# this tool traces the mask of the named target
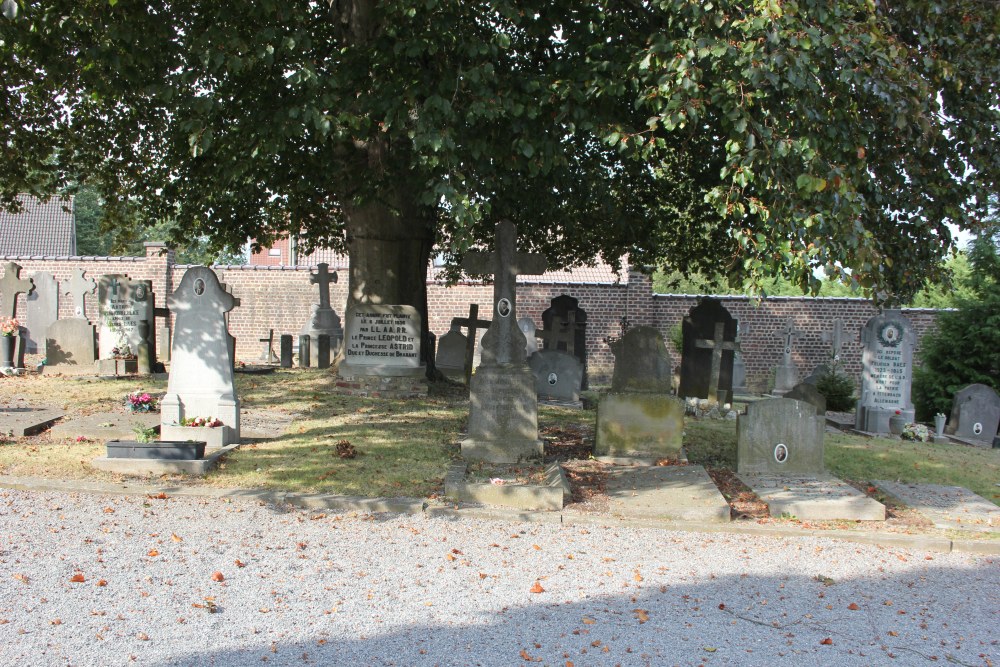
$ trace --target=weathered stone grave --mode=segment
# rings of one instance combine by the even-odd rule
[[[915,413],[911,398],[912,359],[915,337],[912,326],[898,310],[888,310],[868,320],[861,332],[861,341],[864,347],[862,357],[861,393],[856,410],[855,429],[872,433],[889,433],[889,419],[898,412],[906,422],[913,422]]]
[[[485,331],[490,325],[490,320],[479,319],[479,304],[469,304],[469,316],[463,318],[457,317],[452,319],[451,326],[453,330],[457,327],[466,329],[468,335],[462,334],[465,342],[465,350],[462,362],[463,371],[462,378],[469,385],[473,370],[479,362],[478,355],[477,341],[482,335],[478,332]]]
[[[461,331],[457,324],[453,323],[448,333],[444,334],[439,341],[435,362],[436,368],[449,378],[465,382],[466,352],[468,339]]]
[[[989,386],[977,383],[966,386],[955,395],[948,423],[945,432],[950,435],[978,441],[992,445],[1000,424],[1000,396]]]
[[[543,330],[536,333],[536,337],[543,339],[543,349],[561,350],[574,356],[580,361],[583,377],[581,388],[587,389],[587,357],[586,338],[587,312],[579,307],[579,299],[563,294],[550,300],[550,307],[542,312]]]
[[[101,375],[120,375],[127,372],[137,372],[140,366],[152,368],[155,349],[154,296],[152,290],[152,282],[148,280],[131,280],[127,275],[111,274],[101,276],[98,286],[99,330],[99,371]],[[137,360],[140,355],[147,357],[141,363]]]
[[[318,343],[318,335],[324,334],[329,336],[330,356],[336,357],[343,343],[344,333],[340,318],[331,306],[330,295],[330,284],[338,282],[338,273],[328,271],[328,263],[318,263],[316,274],[310,274],[310,283],[319,287],[319,303],[312,304],[309,318],[300,331],[300,336],[308,335],[310,339],[310,348],[314,347],[313,343]],[[319,356],[315,350],[310,349],[309,366],[317,368]]]
[[[737,322],[718,300],[704,297],[682,321],[683,343],[679,396],[686,398],[701,398],[720,402],[720,392],[725,392],[726,397],[732,397],[732,379],[734,352],[740,347],[736,340]]]
[[[795,329],[793,320],[789,317],[780,333],[783,340],[782,359],[781,363],[775,367],[775,385],[772,393],[777,396],[783,395],[792,389],[799,381],[799,373],[792,357],[792,342],[801,336],[802,332]]]
[[[737,319],[737,333],[735,341],[737,346],[734,352],[732,383],[733,398],[737,395],[745,396],[750,392],[746,384],[746,365],[740,345],[742,339],[748,332],[748,328],[746,324]]]
[[[532,354],[538,351],[537,335],[536,334],[537,328],[534,322],[531,318],[526,316],[519,319],[517,324],[526,338],[526,355],[530,358]]]
[[[681,455],[684,409],[684,403],[671,395],[672,372],[670,356],[662,334],[653,327],[639,326],[629,330],[619,339],[610,344],[615,360],[611,392],[602,396],[598,408],[595,455],[601,458],[643,460],[649,464],[663,458],[679,459]]]
[[[517,275],[545,273],[546,263],[544,256],[516,252],[517,227],[507,220],[497,224],[495,250],[490,253],[468,253],[462,267],[471,274],[478,275],[492,273],[494,277],[494,315],[481,344],[481,364],[471,381],[468,435],[460,444],[463,458],[501,463],[515,463],[524,459],[542,457],[544,443],[538,438],[537,419],[537,399],[534,376],[527,364],[524,335],[517,325],[516,302],[516,279]]]
[[[48,374],[53,373],[71,375],[93,374],[97,371],[95,364],[97,357],[97,348],[96,327],[86,318],[86,295],[94,292],[96,284],[93,279],[85,278],[83,269],[75,269],[70,280],[63,283],[63,291],[73,299],[75,317],[57,320],[48,327],[46,335],[46,362],[42,372]]]
[[[535,376],[535,387],[539,399],[563,402],[579,403],[584,371],[579,359],[565,351],[548,349],[543,349],[528,357],[528,364]]]
[[[731,521],[731,511],[728,503],[704,468],[697,465],[651,466],[646,467],[614,466],[607,471],[606,493],[608,497],[608,513],[614,517],[629,520],[663,520],[683,522],[705,522],[722,523]]]
[[[45,430],[63,416],[63,412],[55,408],[36,406],[31,399],[21,396],[15,396],[7,400],[0,402],[0,436],[19,437],[34,435]]]
[[[787,398],[776,398],[749,404],[745,415],[739,415],[737,422],[737,471],[739,478],[767,503],[771,516],[788,516],[811,520],[885,520],[885,507],[825,472],[823,443],[825,422],[811,403]]]
[[[27,319],[26,352],[30,354],[45,354],[46,334],[48,327],[58,319],[58,313],[59,293],[58,284],[54,277],[48,272],[35,272],[31,277],[35,288],[26,295],[26,313]]]
[[[240,403],[235,386],[233,363],[225,315],[239,304],[239,300],[223,289],[215,273],[207,267],[198,266],[187,269],[178,288],[168,298],[168,308],[176,317],[167,392],[161,403],[161,438],[168,441],[205,440],[210,450],[240,442]],[[187,425],[198,418],[219,420],[221,425],[213,427]]]
[[[926,484],[909,484],[896,481],[875,480],[874,484],[879,490],[919,513],[929,520],[938,528],[949,530],[966,530],[980,532],[1000,532],[1000,507],[964,487]]]
[[[404,305],[353,304],[347,308],[345,320],[346,326],[343,360],[338,367],[337,391],[346,394],[391,397],[413,397],[427,395],[426,367],[422,360],[421,316],[415,307]]]
[[[815,385],[806,381],[803,381],[795,386],[782,397],[807,402],[814,406],[818,416],[825,418],[826,408],[826,397],[817,389]]]
[[[11,319],[16,319],[17,309],[17,298],[19,294],[30,294],[33,288],[33,283],[30,278],[24,279],[20,278],[21,266],[12,262],[6,262],[4,266],[4,274],[0,282],[0,316]],[[12,336],[0,336],[0,343],[4,347],[11,345],[13,349],[0,355],[0,371],[7,373],[21,373],[24,368],[24,358],[26,346],[23,327],[19,327],[18,332]]]

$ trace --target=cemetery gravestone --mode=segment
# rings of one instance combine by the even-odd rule
[[[825,420],[817,415],[815,407],[807,402],[786,398],[764,400],[749,404],[745,415],[739,415],[737,419],[737,469],[739,473],[757,473],[799,475],[818,475],[824,473],[823,446]]]
[[[991,444],[1000,426],[1000,396],[989,386],[976,383],[967,386],[955,394],[946,433]]]
[[[63,284],[64,289],[63,293],[71,297],[74,305],[74,316],[78,318],[87,318],[86,309],[86,295],[93,294],[96,287],[96,283],[93,279],[84,277],[85,272],[81,269],[74,269],[70,280]]]
[[[862,356],[861,397],[857,405],[855,426],[858,430],[874,433],[889,433],[889,419],[898,412],[905,422],[913,422],[915,413],[911,398],[912,357],[915,338],[912,327],[898,310],[887,310],[869,320],[861,330],[861,340],[864,346]]]
[[[464,381],[465,377],[466,354],[468,338],[460,332],[458,324],[453,323],[451,329],[439,341],[436,359],[436,368],[449,378]]]
[[[4,266],[4,275],[0,282],[0,316],[12,319],[16,318],[17,300],[18,295],[23,293],[28,294],[33,288],[32,280],[20,278],[21,267],[17,264],[12,262],[7,262]],[[9,340],[0,341],[5,345],[13,345],[12,355],[13,362],[12,366],[8,367],[8,355],[4,354],[0,360],[0,365],[6,373],[19,372],[24,366],[25,341],[23,327],[15,335],[3,337]]]
[[[347,325],[344,360],[339,369],[340,376],[370,375],[375,376],[422,376],[426,372],[421,360],[421,320],[419,312],[413,306],[396,305],[354,304],[348,307],[346,318]]]
[[[814,406],[817,414],[825,418],[826,408],[826,397],[818,390],[814,384],[804,381],[794,386],[791,390],[784,394],[784,398],[793,399],[807,402]]]
[[[83,269],[75,269],[69,281],[63,282],[63,293],[71,298],[74,305],[74,317],[56,320],[48,329],[46,335],[46,363],[42,370],[44,374],[54,373],[72,375],[91,374],[95,372],[95,363],[97,359],[97,344],[96,329],[86,317],[86,295],[94,292],[96,284],[93,279],[85,278]]]
[[[742,352],[740,348],[740,343],[743,335],[747,334],[747,329],[746,325],[737,320],[737,334],[735,339],[737,347],[734,353],[732,384],[733,398],[737,395],[745,395],[749,392],[746,383],[746,367]]]
[[[338,273],[328,271],[328,264],[320,262],[317,266],[317,273],[310,275],[310,283],[319,286],[319,303],[311,306],[310,318],[300,331],[300,335],[309,335],[312,341],[318,341],[319,334],[325,334],[329,336],[331,350],[329,355],[335,358],[343,342],[344,333],[340,318],[332,308],[330,298],[330,284],[338,282]],[[318,366],[318,354],[311,365]]]
[[[550,300],[550,307],[542,313],[543,330],[535,335],[543,340],[543,349],[563,350],[575,356],[580,362],[583,369],[583,381],[582,388],[587,389],[587,362],[586,339],[587,312],[579,307],[579,299],[563,294]]]
[[[34,288],[26,297],[27,324],[26,353],[45,353],[45,343],[46,333],[50,325],[58,319],[58,284],[54,277],[48,272],[37,272],[32,275]]]
[[[734,352],[740,346],[736,341],[736,321],[717,299],[705,298],[684,318],[682,325],[683,343],[679,397],[718,400],[720,391],[732,396],[732,373]]]
[[[672,380],[671,360],[662,334],[653,327],[639,326],[629,330],[618,340],[610,343],[615,360],[611,392],[601,397],[598,409],[595,454],[602,457],[623,457],[649,459],[679,458],[682,444],[684,403],[670,395]]]
[[[155,325],[154,316],[154,297],[152,291],[152,282],[148,280],[133,281],[126,275],[105,275],[100,278],[98,290],[100,326],[99,331],[99,359],[112,359],[116,356],[114,350],[118,350],[120,354],[130,353],[137,356],[141,345],[149,345],[150,352],[153,348],[148,339]],[[139,326],[141,322],[146,324],[145,330]]]
[[[222,288],[215,273],[207,267],[197,266],[188,269],[175,292],[168,297],[168,307],[176,317],[167,392],[161,403],[161,439],[166,440],[206,440],[212,449],[240,442],[240,405],[234,381],[234,361],[231,355],[226,314],[240,304],[238,300]],[[223,425],[215,428],[195,428],[183,425],[184,421],[199,417],[219,419]]]
[[[477,364],[478,360],[476,356],[477,348],[478,332],[489,327],[491,322],[487,320],[482,320],[478,318],[479,304],[469,304],[469,314],[467,318],[452,318],[451,327],[465,327],[469,334],[465,336],[466,346],[464,361],[464,381],[469,385],[473,369]]]
[[[492,273],[494,277],[494,315],[481,344],[481,364],[471,381],[468,436],[461,444],[462,456],[468,459],[505,463],[515,463],[523,459],[540,457],[543,453],[543,442],[538,438],[537,419],[537,399],[534,376],[527,364],[524,335],[517,325],[516,302],[516,275],[545,273],[546,263],[544,256],[516,252],[516,226],[507,220],[497,224],[495,251],[491,253],[469,253],[462,264],[467,272],[477,275]]]
[[[775,369],[775,385],[773,393],[780,396],[791,390],[799,381],[799,375],[798,370],[792,358],[792,340],[801,336],[802,332],[794,328],[793,322],[790,318],[786,320],[784,328],[780,333],[783,339],[782,362]]]
[[[576,357],[564,351],[543,349],[538,351],[528,359],[528,363],[536,379],[536,391],[539,398],[571,402],[579,402],[583,379],[583,366]]]
[[[526,339],[526,355],[530,358],[532,354],[538,351],[537,337],[536,332],[537,328],[533,320],[529,317],[523,317],[518,320],[518,325]]]

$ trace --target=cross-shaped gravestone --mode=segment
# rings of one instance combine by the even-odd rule
[[[695,341],[695,347],[712,349],[712,359],[709,384],[709,397],[718,401],[718,390],[723,350],[740,351],[740,344],[736,341],[725,341],[724,336],[725,322],[715,322],[714,338],[710,340],[706,339],[699,339]]]
[[[469,316],[466,318],[453,318],[451,324],[452,330],[456,330],[456,327],[466,327],[468,331],[466,342],[466,349],[464,363],[464,372],[467,386],[471,378],[477,330],[481,328],[489,328],[491,321],[478,319],[479,304],[470,304]]]
[[[29,293],[33,288],[33,282],[30,278],[22,279],[18,276],[22,267],[12,262],[6,262],[4,275],[0,282],[0,315],[9,318],[15,318],[16,312],[17,296],[22,293]]]
[[[575,357],[576,320],[576,311],[567,312],[565,321],[559,321],[557,318],[552,320],[553,328],[535,332],[535,336],[541,339],[545,342],[547,347],[553,350],[558,350],[560,344],[564,344],[566,353]]]
[[[310,275],[310,283],[319,285],[320,299],[320,308],[330,308],[330,296],[329,287],[330,283],[338,283],[338,273],[328,271],[328,264],[324,263],[317,264],[318,273]]]
[[[70,295],[73,300],[75,317],[86,318],[85,306],[85,295],[93,293],[97,283],[92,279],[88,278],[84,278],[84,270],[80,269],[74,269],[72,277],[64,283],[64,294]]]
[[[795,329],[791,318],[787,318],[785,324],[785,328],[780,332],[784,336],[783,363],[786,366],[792,366],[791,354],[792,350],[792,339],[800,337],[802,332]]]
[[[829,331],[823,332],[822,337],[823,341],[831,345],[834,360],[839,360],[841,354],[844,341],[843,337],[844,333],[844,324],[842,319],[836,318],[833,323],[833,328]]]
[[[482,341],[481,366],[503,366],[513,364],[522,364],[526,363],[525,338],[517,324],[516,307],[516,276],[521,275],[538,275],[544,273],[547,264],[544,256],[538,254],[520,253],[516,251],[516,227],[511,221],[502,221],[496,225],[496,239],[495,250],[491,253],[478,252],[468,253],[463,262],[463,268],[470,274],[482,275],[492,273],[494,277],[494,305],[495,315]]]

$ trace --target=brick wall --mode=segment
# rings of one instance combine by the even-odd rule
[[[864,322],[878,311],[865,299],[773,297],[759,303],[742,295],[718,297],[745,329],[743,345],[749,387],[763,387],[782,356],[783,338],[779,333],[788,317],[803,334],[793,344],[793,358],[803,376],[828,359],[829,347],[821,338],[838,316],[845,322],[843,360],[846,371],[856,378],[860,372],[861,346],[857,334]],[[541,315],[553,298],[563,293],[574,297],[588,314],[587,343],[591,384],[608,383],[613,367],[613,358],[604,338],[619,335],[619,319],[626,315],[632,325],[652,325],[669,337],[670,331],[699,301],[695,295],[653,295],[650,278],[634,272],[620,283],[604,284],[525,282],[519,284],[517,299],[518,317],[529,316],[541,327]],[[250,362],[259,357],[262,347],[258,340],[273,328],[276,335],[299,333],[317,296],[317,287],[309,283],[309,267],[257,266],[214,266],[220,279],[242,303],[230,315],[230,328],[237,341],[236,357]],[[0,262],[13,261],[22,266],[22,277],[46,270],[61,281],[68,280],[74,268],[83,268],[95,281],[101,274],[122,273],[132,278],[152,280],[157,306],[166,306],[166,295],[178,284],[187,267],[173,264],[173,255],[160,244],[147,244],[146,257],[0,257]],[[480,304],[480,319],[492,319],[492,286],[470,281],[449,287],[431,281],[428,286],[429,328],[439,337],[448,331],[452,317],[467,316],[470,302]],[[920,337],[933,326],[937,311],[924,309],[903,310]],[[331,304],[342,317],[347,299],[347,268],[330,267],[339,272],[341,282],[331,285]],[[72,316],[70,297],[60,296],[60,317]],[[95,320],[96,294],[88,297],[88,314]],[[18,312],[23,320],[26,315],[24,295],[19,297]],[[675,365],[679,363],[678,352],[670,351]]]

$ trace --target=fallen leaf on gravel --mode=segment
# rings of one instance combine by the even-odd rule
[[[160,493],[153,495],[148,495],[149,498],[154,499],[159,499],[163,500],[168,499],[169,496],[165,493],[164,492],[160,492]]]
[[[634,578],[635,582],[642,582],[643,578],[641,574],[637,572],[636,571]]]
[[[150,557],[155,557],[159,555],[159,552],[155,549],[151,549],[148,553],[149,558]]]
[[[633,612],[640,624],[647,622],[649,619],[648,611],[640,608],[635,608]]]
[[[29,578],[25,575],[20,573],[12,575],[14,578],[26,584],[29,583]]]
[[[220,571],[215,571],[211,576],[212,581],[219,582],[220,582],[224,581],[225,577],[224,576]]]
[[[445,556],[448,561],[452,561],[456,560],[456,557],[451,553],[447,553],[446,556]]]
[[[103,510],[104,513],[108,514],[112,514],[116,511],[111,507],[105,507]]]
[[[859,607],[857,604],[852,602],[849,606],[848,604],[848,609],[853,611],[859,609]]]
[[[99,587],[102,587],[107,586],[107,581],[103,579],[101,579],[95,584]]]
[[[234,562],[234,564],[239,568],[244,568],[247,564],[238,559],[237,558]]]
[[[57,618],[50,622],[51,625],[56,626],[61,625],[62,623],[61,619]]]
[[[822,645],[831,645],[833,644],[832,639],[828,637],[820,641],[821,646]]]
[[[588,625],[595,624],[596,620],[592,618],[588,617],[583,617],[582,620],[583,623]]]
[[[537,550],[541,550],[541,548],[539,545],[535,544],[533,544],[533,549]]]
[[[899,633],[895,631],[888,631],[887,635],[894,637],[898,637],[898,635]]]
[[[726,606],[724,603],[720,603],[717,607],[721,610],[725,610]]]
[[[141,632],[137,634],[137,639],[138,639],[142,641],[149,641],[149,637],[145,632]]]
[[[713,653],[717,651],[717,647],[711,647],[707,646],[702,648],[707,652]]]
[[[540,582],[536,581],[529,591],[532,593],[541,593],[545,591],[545,589],[541,586]]]
[[[70,579],[71,582],[77,583],[81,583],[85,581],[85,576],[81,573],[75,573]]]
[[[173,533],[171,537],[172,541],[177,542],[182,542],[183,538],[180,537],[174,533]]]
[[[825,586],[831,586],[836,582],[831,578],[820,574],[815,577],[816,581],[822,582]]]
[[[479,573],[479,577],[480,579],[484,579],[487,578],[488,575],[485,573],[481,573],[483,572]]]

